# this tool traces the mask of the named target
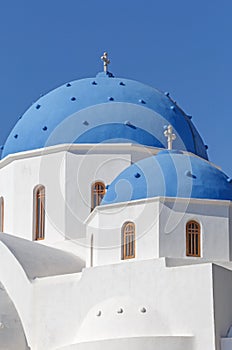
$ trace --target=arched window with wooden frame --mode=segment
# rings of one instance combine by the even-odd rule
[[[1,195],[0,200],[0,232],[4,232],[4,199]]]
[[[39,185],[34,188],[34,239],[37,240],[43,240],[45,237],[45,188],[43,185]]]
[[[135,258],[135,224],[132,222],[125,222],[122,228],[122,260],[130,259]]]
[[[186,255],[189,256],[196,257],[200,257],[201,255],[201,231],[200,224],[197,222],[193,220],[190,221],[186,223]]]
[[[92,184],[91,193],[91,212],[96,206],[100,205],[101,202],[105,194],[106,190],[105,184],[103,182],[99,182],[99,181]]]
[[[93,267],[93,255],[94,241],[93,234],[91,235],[90,246],[90,267]]]

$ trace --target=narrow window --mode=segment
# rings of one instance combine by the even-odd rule
[[[93,243],[94,245],[93,239],[93,235],[91,235],[90,250],[90,265],[92,268],[93,264]]]
[[[132,222],[128,222],[124,224],[122,228],[122,259],[130,259],[135,257],[135,224]]]
[[[2,197],[0,197],[0,232],[4,232],[4,198]]]
[[[91,194],[91,211],[97,206],[101,203],[102,199],[105,194],[106,190],[105,185],[103,182],[96,182],[92,185]]]
[[[41,185],[42,186],[37,186],[34,191],[34,239],[37,240],[43,240],[45,237],[45,187]]]
[[[198,222],[194,221],[189,221],[186,226],[186,255],[189,256],[200,257],[201,254],[200,249],[201,234],[200,231],[200,225]]]

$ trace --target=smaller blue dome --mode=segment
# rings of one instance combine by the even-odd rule
[[[193,198],[221,200],[232,200],[232,181],[220,170],[203,159],[185,154],[180,151],[171,151],[165,150],[159,152],[157,156],[153,156],[142,160],[132,165],[121,173],[112,183],[102,201],[102,205],[154,197],[160,196],[165,197]]]

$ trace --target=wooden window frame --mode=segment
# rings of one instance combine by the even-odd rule
[[[186,256],[195,257],[200,257],[201,255],[201,228],[200,224],[196,221],[195,220],[191,220],[186,223]],[[194,227],[190,227],[190,225],[192,226]]]
[[[0,198],[0,218],[1,216],[0,221],[0,232],[4,232],[4,198],[2,195]]]
[[[45,187],[42,185],[38,185],[34,190],[34,239],[35,241],[44,240],[45,238]]]
[[[135,230],[135,224],[132,222],[125,222],[122,228],[122,260],[126,260],[135,258],[136,243],[135,236],[136,235]]]
[[[98,181],[94,183],[93,183],[91,187],[91,212],[93,211],[96,206],[100,205],[102,199],[106,192],[106,187],[104,183],[105,182]],[[102,189],[98,189],[101,187],[102,187]],[[95,197],[96,195],[96,199]]]

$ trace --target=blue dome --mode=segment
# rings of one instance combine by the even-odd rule
[[[169,151],[161,151],[155,156],[144,159],[132,165],[121,173],[112,183],[109,187],[107,192],[102,201],[102,205],[154,197],[160,196],[166,197],[192,198],[222,200],[232,200],[232,182],[224,173],[208,162],[198,157],[187,155],[180,151]]]
[[[167,141],[163,133],[166,125],[171,124],[177,137],[173,145],[177,149],[189,151],[207,159],[206,149],[200,136],[188,116],[165,94],[151,87],[138,82],[126,79],[110,77],[104,73],[99,73],[96,78],[90,78],[74,81],[57,88],[41,98],[28,109],[12,130],[4,146],[2,158],[13,153],[41,148],[64,143],[89,143],[112,142],[126,142],[137,143],[147,146],[166,148]]]

